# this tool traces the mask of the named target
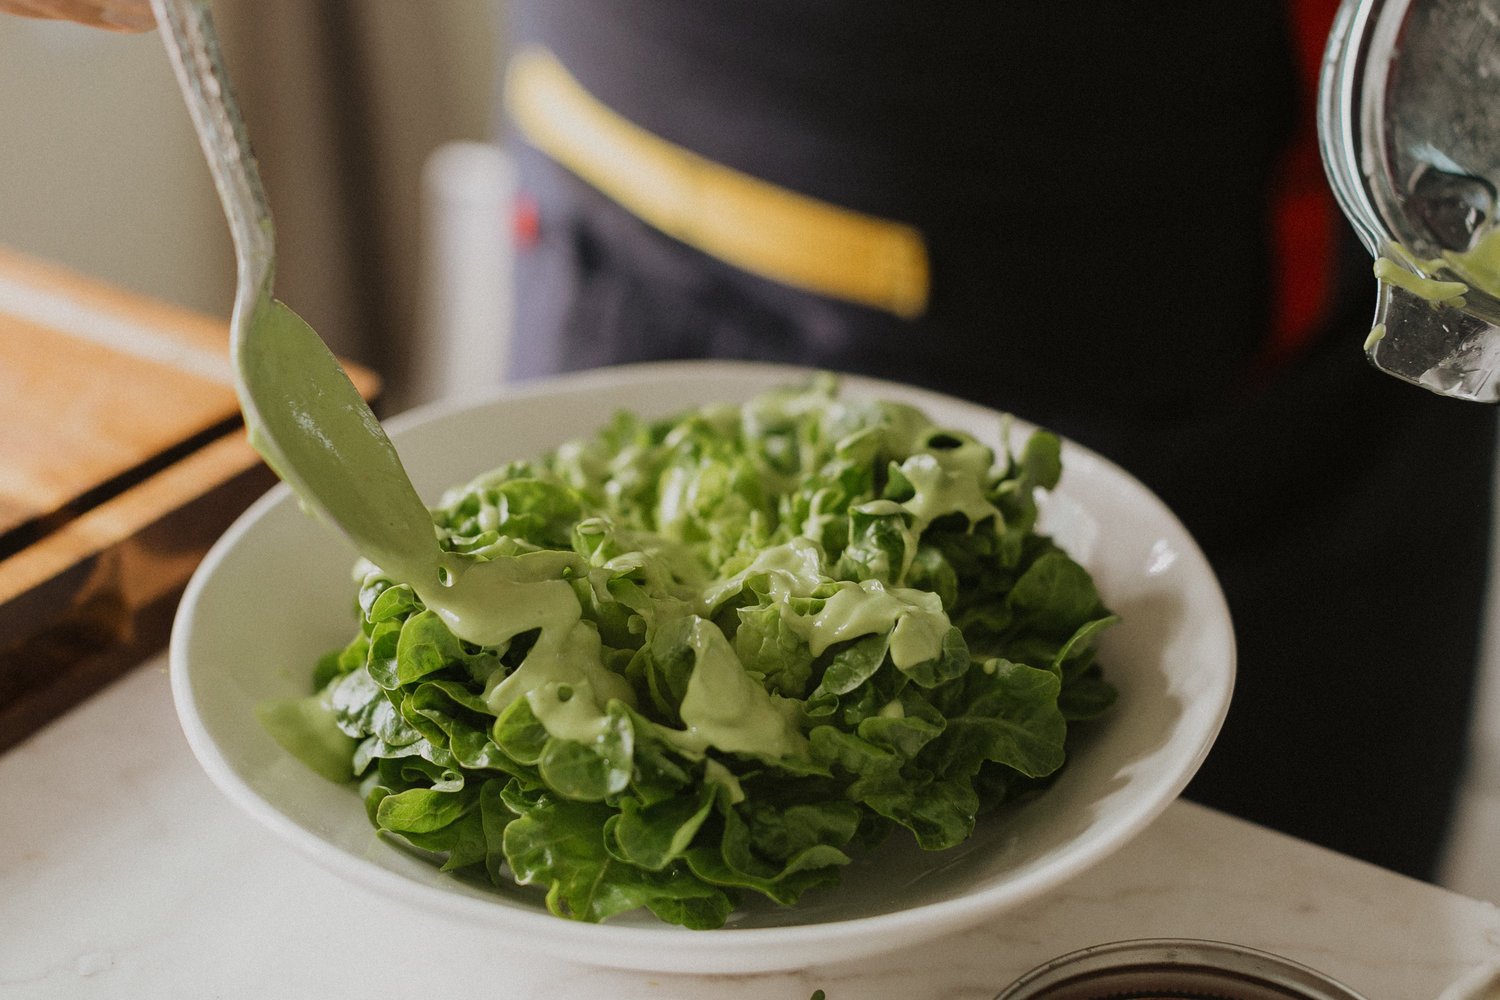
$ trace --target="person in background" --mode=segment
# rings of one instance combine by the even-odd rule
[[[913,383],[1015,413],[1101,452],[1144,481],[1184,520],[1217,570],[1235,620],[1240,666],[1230,717],[1188,795],[1199,801],[1417,877],[1433,878],[1463,766],[1488,567],[1496,412],[1428,394],[1377,372],[1360,355],[1375,301],[1369,260],[1339,217],[1320,167],[1313,122],[1316,72],[1335,9],[1333,0],[1183,5],[986,3],[924,8],[881,0],[518,0],[506,102],[518,147],[516,372],[523,377],[624,362],[680,358],[739,358],[803,364]]]

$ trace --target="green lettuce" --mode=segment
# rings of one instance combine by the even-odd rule
[[[374,827],[466,876],[537,887],[556,915],[595,922],[639,907],[688,928],[718,927],[744,899],[760,896],[791,906],[807,891],[837,885],[841,866],[898,830],[932,851],[962,843],[983,813],[1046,786],[1064,765],[1071,726],[1107,711],[1115,696],[1094,656],[1099,635],[1115,621],[1082,567],[1036,529],[1038,492],[1056,487],[1061,471],[1059,439],[1041,430],[1001,456],[966,433],[936,426],[911,406],[840,398],[835,380],[824,377],[734,406],[713,406],[659,421],[622,413],[596,434],[529,461],[513,462],[449,493],[432,513],[443,548],[462,557],[553,572],[546,599],[566,611],[567,646],[542,638],[542,622],[515,621],[505,642],[486,648],[463,641],[403,583],[363,560],[356,569],[359,626],[354,638],[316,663],[309,697],[263,706],[260,718],[277,739],[327,778],[358,783]],[[589,663],[560,669],[573,649]]]

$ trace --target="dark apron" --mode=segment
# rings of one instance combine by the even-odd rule
[[[1189,794],[1191,798],[1421,878],[1432,876],[1463,764],[1487,570],[1495,412],[1433,396],[1373,371],[1360,352],[1374,303],[1368,260],[1341,224],[1321,248],[1285,241],[1272,253],[1277,184],[1299,131],[1297,77],[1288,22],[1276,4],[964,4],[956,15],[874,0],[533,0],[519,4],[518,41],[547,48],[601,103],[656,136],[786,189],[915,227],[925,237],[932,279],[924,310],[915,318],[806,291],[745,271],[661,233],[535,149],[520,148],[523,235],[518,256],[515,372],[522,377],[629,361],[709,357],[791,362],[915,383],[1003,409],[1061,432],[1119,462],[1164,498],[1201,542],[1223,583],[1235,621],[1241,668],[1229,721]],[[1318,275],[1314,316],[1291,342],[1270,343],[1284,273]]]

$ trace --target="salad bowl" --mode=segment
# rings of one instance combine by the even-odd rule
[[[1235,669],[1233,631],[1221,590],[1199,548],[1171,511],[1129,474],[1087,449],[1064,441],[1062,481],[1042,501],[1040,527],[1091,573],[1103,600],[1122,620],[1099,641],[1098,658],[1119,699],[1107,715],[1084,725],[1062,772],[1041,794],[981,818],[971,838],[948,850],[925,852],[900,831],[844,868],[839,886],[809,891],[796,906],[746,904],[719,929],[689,931],[639,911],[590,924],[549,914],[540,891],[522,885],[501,889],[444,873],[427,858],[377,834],[354,787],[332,783],[300,763],[256,722],[257,705],[307,695],[317,659],[346,643],[354,623],[353,549],[334,530],[305,513],[285,485],[276,487],[247,511],[212,549],[187,587],[174,628],[170,654],[173,695],[188,744],[210,778],[234,804],[314,861],[374,891],[415,921],[428,912],[494,929],[497,941],[575,961],[661,972],[758,972],[850,960],[940,937],[992,919],[1079,876],[1141,832],[1184,788],[1209,751],[1227,712]],[[620,410],[663,417],[700,404],[734,402],[810,377],[805,369],[748,363],[680,362],[602,369],[423,407],[386,425],[423,500],[434,505],[447,489],[512,460],[530,458],[596,430]],[[983,407],[892,383],[845,375],[841,395],[904,402],[1000,451],[1033,428]]]

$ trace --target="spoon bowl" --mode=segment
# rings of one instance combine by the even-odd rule
[[[436,563],[438,548],[430,514],[420,499],[383,428],[328,347],[306,322],[282,302],[263,292],[249,305],[249,321],[236,325],[232,351],[238,389],[252,443],[294,492],[345,532],[363,556],[417,585],[437,584]]]

